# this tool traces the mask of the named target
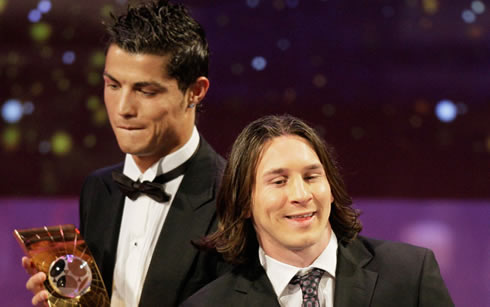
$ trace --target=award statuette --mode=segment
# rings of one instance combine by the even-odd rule
[[[46,272],[47,278],[43,285],[49,291],[48,306],[65,307],[110,306],[110,301],[99,270],[84,240],[74,225],[60,225],[47,227],[18,230],[14,230],[14,235],[26,254],[30,257],[38,271]]]

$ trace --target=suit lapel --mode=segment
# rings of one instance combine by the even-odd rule
[[[239,268],[242,272],[238,274],[237,281],[234,288],[235,291],[240,293],[245,294],[245,298],[238,302],[236,306],[261,306],[278,307],[280,306],[273,288],[264,270],[257,259],[253,263],[253,264]]]
[[[174,199],[156,245],[145,281],[140,301],[140,306],[171,306],[176,305],[179,293],[188,275],[198,251],[196,248],[192,248],[191,241],[198,239],[208,232],[215,213],[215,207],[211,201],[214,197],[216,170],[216,159],[208,157],[211,150],[201,137],[201,144],[195,160],[189,167]]]
[[[115,264],[118,242],[120,226],[121,224],[124,206],[124,197],[118,188],[114,185],[111,176],[110,183],[111,191],[110,200],[108,200],[107,204],[111,204],[109,211],[111,211],[105,216],[107,217],[106,224],[106,229],[110,229],[112,231],[105,231],[104,234],[105,243],[104,246],[106,247],[104,251],[104,262],[112,268],[110,273],[111,283],[111,289],[112,287],[112,281]]]
[[[337,263],[335,289],[334,302],[334,306],[339,307],[353,307],[370,306],[370,304],[378,276],[378,273],[363,268],[373,259],[371,254],[357,239],[347,245],[339,244]]]

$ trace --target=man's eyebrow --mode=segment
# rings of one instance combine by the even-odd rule
[[[263,176],[266,177],[264,176],[275,175],[282,174],[286,172],[285,168],[274,168],[276,169],[271,169],[264,173]]]
[[[165,90],[166,88],[157,82],[151,81],[142,81],[134,84],[133,87],[138,89],[150,86],[154,87],[161,90]],[[118,83],[120,83],[117,79],[108,73],[104,71],[103,75],[110,79],[111,79],[111,81]]]
[[[108,73],[104,71],[103,76],[104,76],[110,79],[115,82],[119,83],[119,82],[116,78],[112,76]]]
[[[165,90],[166,88],[157,82],[151,81],[141,81],[143,82],[138,82],[134,84],[135,89],[136,88],[140,88],[149,87],[149,86],[154,87],[160,90]]]
[[[284,168],[276,168],[266,171],[263,175],[263,176],[276,175],[278,175],[286,173],[288,171]],[[323,168],[322,164],[318,163],[314,163],[316,164],[312,164],[305,167],[304,170],[310,171],[319,170],[323,170]]]
[[[305,166],[305,170],[312,170],[323,169],[323,165],[319,163],[315,163],[315,164],[310,165],[306,167]]]

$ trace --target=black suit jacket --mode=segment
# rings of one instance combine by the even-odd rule
[[[440,307],[454,306],[448,292],[440,275],[438,266],[433,254],[430,250],[401,243],[382,241],[360,237],[348,245],[339,244],[335,282],[334,305],[338,307],[387,306],[405,307],[412,306]],[[209,284],[183,303],[182,307],[205,306],[231,306],[235,307],[246,306],[279,306],[277,298],[270,282],[257,257],[251,264],[238,267]]]
[[[217,277],[220,271],[227,269],[211,254],[200,252],[191,245],[191,241],[198,239],[214,229],[216,223],[215,208],[215,195],[225,162],[201,136],[198,151],[194,160],[189,166],[170,208],[156,245],[144,284],[140,300],[140,306],[174,306]],[[87,178],[83,187],[80,200],[80,228],[100,270],[110,296],[111,293],[117,246],[124,205],[124,197],[112,180],[111,173],[115,170],[122,171],[123,163],[99,170]]]

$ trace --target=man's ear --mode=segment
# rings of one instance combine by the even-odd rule
[[[204,98],[209,88],[210,83],[208,79],[206,77],[202,76],[198,78],[197,78],[195,82],[191,84],[188,90],[189,91],[188,102],[188,107],[192,108],[193,107],[200,103]]]

